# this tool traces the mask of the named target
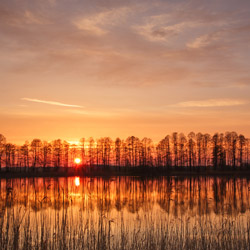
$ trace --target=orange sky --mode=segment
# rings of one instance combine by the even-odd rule
[[[36,138],[46,140],[59,139],[76,140],[82,137],[100,137],[105,136],[125,138],[131,134],[142,138],[146,136],[156,141],[175,131],[187,133],[191,131],[215,133],[235,130],[250,137],[250,107],[249,103],[250,85],[250,2],[246,0],[235,1],[231,0],[213,1],[190,0],[162,1],[123,1],[111,0],[107,1],[51,0],[22,1],[11,0],[0,3],[0,94],[0,132],[6,136],[8,141],[19,143]]]

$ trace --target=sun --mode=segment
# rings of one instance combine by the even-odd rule
[[[79,158],[75,158],[74,161],[77,165],[78,164],[81,162],[81,159]]]

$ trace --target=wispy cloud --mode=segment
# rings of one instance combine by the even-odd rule
[[[225,31],[217,31],[212,33],[203,35],[196,38],[195,39],[194,41],[187,43],[187,47],[195,49],[203,48],[211,45],[215,42],[219,40],[223,33],[225,33]]]
[[[177,35],[177,33],[174,29],[167,27],[158,27],[154,26],[151,24],[148,24],[140,26],[135,26],[134,28],[137,32],[139,34],[146,38],[147,40],[152,41],[164,41],[168,38]]]
[[[165,14],[154,15],[146,17],[144,17],[143,23],[134,25],[133,28],[138,34],[142,36],[147,40],[154,42],[161,41],[167,42],[168,41],[169,43],[171,38],[176,38],[181,35],[182,35],[186,32],[190,32],[190,30],[201,26],[202,25],[198,22],[189,20],[182,20],[176,19],[174,18],[172,13],[163,13]]]
[[[47,23],[45,22],[47,21],[42,18],[38,16],[37,16],[33,13],[27,10],[24,13],[24,15],[26,23],[30,24],[34,23],[32,24],[42,24]]]
[[[110,26],[113,26],[122,21],[127,15],[129,11],[129,9],[125,7],[114,9],[107,11],[101,12],[93,15],[81,18],[78,18],[72,22],[79,30],[84,30],[93,34],[98,35],[103,35],[107,33]]]
[[[41,103],[52,105],[67,107],[83,108],[83,106],[77,105],[67,104],[59,102],[53,101],[41,100],[37,99],[25,98],[21,98],[21,100],[32,102]]]
[[[111,112],[103,111],[92,111],[94,110],[86,111],[80,110],[74,109],[76,110],[69,109],[65,111],[67,111],[67,112],[77,115],[82,115],[86,116],[84,115],[95,117],[109,117],[116,116],[119,114],[116,112],[109,111]]]
[[[243,100],[239,100],[223,99],[208,99],[210,100],[194,101],[181,102],[174,105],[170,105],[173,107],[196,107],[200,108],[213,107],[220,107],[235,106],[247,104],[247,102]]]

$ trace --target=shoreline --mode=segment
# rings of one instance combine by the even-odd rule
[[[218,176],[233,177],[250,177],[250,169],[247,168],[243,169],[216,169],[216,170],[211,167],[197,167],[191,170],[186,168],[176,167],[168,168],[170,169],[155,167],[119,167],[121,168],[113,167],[96,167],[98,166],[90,167],[82,167],[84,168],[78,167],[79,168],[68,167],[70,168],[62,167],[57,168],[51,167],[43,168],[41,167],[25,169],[23,168],[12,168],[7,171],[3,168],[0,173],[0,178],[10,179],[15,178],[42,178],[71,177],[75,176],[84,177],[107,177],[105,178],[123,176],[144,177],[155,178],[173,176],[187,177],[208,176],[214,177]]]

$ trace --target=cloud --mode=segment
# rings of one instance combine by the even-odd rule
[[[68,110],[64,110],[66,111],[73,114],[78,115],[97,117],[111,117],[118,116],[121,114],[117,112],[115,112],[109,111],[111,112],[103,111],[95,111],[93,110],[85,111],[74,109],[76,110],[69,109]]]
[[[30,11],[26,10],[24,13],[25,22],[28,24],[43,24],[47,23],[47,21],[41,17],[40,17],[36,15]]]
[[[21,100],[23,100],[31,102],[43,103],[46,104],[60,106],[68,107],[83,108],[83,106],[77,105],[66,104],[64,103],[52,101],[41,100],[37,99],[25,98],[21,98]]]
[[[187,47],[190,48],[196,49],[203,48],[213,45],[215,42],[221,39],[223,35],[227,33],[229,31],[223,30],[219,30],[221,31],[216,31],[208,34],[202,35],[196,38],[191,42],[187,43]]]
[[[67,1],[56,1],[56,9],[48,7],[48,2],[55,2],[51,0],[37,0],[31,4],[25,3],[15,0],[10,0],[0,7],[0,26],[1,76],[5,75],[9,82],[14,82],[20,75],[23,81],[28,82],[48,82],[46,88],[57,82],[66,82],[70,79],[72,84],[82,86],[86,84],[105,86],[169,86],[177,84],[188,85],[205,80],[208,84],[200,84],[199,87],[210,86],[230,86],[241,78],[249,76],[249,63],[247,50],[249,42],[249,34],[246,20],[242,20],[244,15],[232,15],[233,10],[229,12],[222,9],[215,11],[210,2],[205,4],[192,1],[184,5],[182,1],[157,1],[153,4],[149,1],[102,1],[94,1],[90,3],[83,1],[75,1],[75,4],[71,4]],[[215,41],[216,35],[208,35],[220,30],[224,30],[238,27],[245,25],[245,29],[239,30],[240,34],[224,33]],[[198,3],[199,8],[192,8]]]
[[[100,23],[103,18],[103,15],[98,15],[98,16],[87,18],[80,19],[76,21],[74,21],[75,26],[80,30],[84,30],[92,33],[96,35],[104,35],[106,32],[106,30],[100,27],[99,26],[99,21]]]
[[[150,41],[164,41],[172,37],[174,37],[186,30],[198,25],[197,23],[186,21],[188,22],[176,22],[175,24],[171,24],[172,22],[169,15],[163,14],[164,15],[152,16],[151,16],[146,19],[145,18],[145,23],[141,25],[135,25],[133,28],[138,34],[142,36],[146,39]]]
[[[163,41],[170,37],[177,35],[177,31],[168,27],[153,26],[152,24],[145,24],[147,25],[140,26],[136,26],[135,29],[137,32],[139,34],[145,38],[150,41]]]
[[[181,102],[174,105],[170,105],[173,107],[196,107],[200,108],[213,107],[222,107],[235,106],[247,104],[247,102],[242,100],[238,100],[222,99],[209,99],[207,100],[197,101],[193,101]]]
[[[113,26],[120,22],[127,16],[129,9],[130,8],[122,7],[120,8],[114,9],[107,11],[100,12],[89,16],[85,16],[77,19],[73,21],[73,23],[79,30],[83,30],[94,34],[100,36],[106,34],[111,26]]]

